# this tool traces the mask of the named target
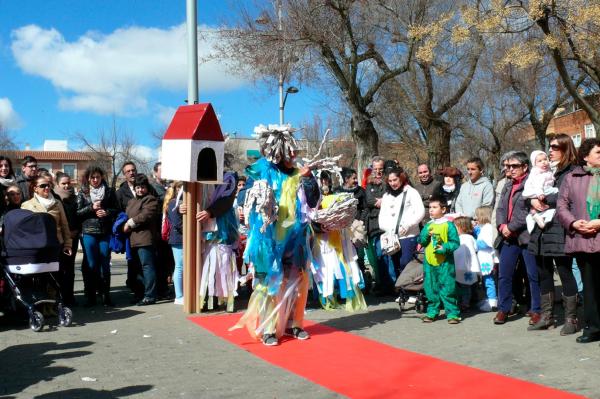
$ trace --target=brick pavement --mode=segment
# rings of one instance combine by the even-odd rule
[[[34,333],[25,325],[0,317],[0,397],[29,398],[170,398],[174,397],[205,398],[266,398],[330,398],[339,396],[288,372],[265,363],[249,354],[213,336],[187,320],[180,307],[167,302],[145,307],[129,306],[129,295],[124,285],[126,271],[123,257],[115,257],[113,261],[113,295],[118,307],[112,310],[100,306],[90,309],[74,308],[75,326]],[[591,398],[600,399],[600,380],[598,376],[600,361],[600,348],[597,344],[577,345],[572,337],[560,337],[558,331],[526,332],[526,319],[515,320],[503,326],[494,326],[491,322],[492,314],[475,314],[457,326],[450,326],[443,321],[424,326],[412,310],[400,317],[395,303],[380,303],[372,297],[368,312],[350,314],[346,312],[311,311],[306,315],[309,319],[398,347],[585,395]],[[81,276],[78,272],[76,285],[78,301],[83,302]],[[327,359],[315,359],[316,366]]]

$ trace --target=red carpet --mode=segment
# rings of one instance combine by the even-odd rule
[[[240,314],[190,317],[191,321],[264,360],[338,393],[352,398],[453,399],[572,399],[584,397],[532,383],[441,360],[428,356],[400,349],[322,325],[307,321],[305,328],[311,335],[311,339],[304,341],[290,339],[276,347],[267,347],[251,339],[245,329],[228,331],[240,318]]]

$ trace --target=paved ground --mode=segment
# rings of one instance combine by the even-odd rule
[[[302,378],[270,365],[219,339],[188,321],[179,307],[168,302],[146,307],[131,306],[124,284],[125,270],[123,259],[114,259],[114,296],[119,306],[113,310],[97,307],[92,309],[74,308],[75,325],[69,328],[44,329],[41,333],[33,333],[27,326],[0,316],[0,397],[17,398],[169,398],[178,397],[199,398],[266,398],[331,398],[337,395]],[[306,318],[397,347],[435,356],[440,358],[566,390],[593,398],[600,399],[600,347],[596,344],[581,345],[575,343],[574,337],[560,337],[557,329],[549,332],[527,332],[525,318],[510,322],[503,326],[494,326],[491,321],[492,314],[478,314],[468,317],[461,325],[451,326],[444,321],[425,326],[411,310],[400,317],[395,303],[378,303],[374,299],[367,312],[352,314],[344,312],[310,311]],[[83,288],[78,274],[76,288]],[[78,299],[83,302],[80,290]]]

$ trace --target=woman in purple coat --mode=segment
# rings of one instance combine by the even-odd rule
[[[587,139],[582,143],[578,154],[579,166],[567,176],[560,188],[557,204],[557,215],[561,223],[567,231],[565,243],[565,253],[575,256],[578,265],[581,271],[584,287],[584,315],[585,327],[582,335],[575,340],[580,343],[588,343],[600,340],[600,233],[600,169],[600,139]]]

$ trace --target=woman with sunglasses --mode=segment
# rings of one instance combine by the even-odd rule
[[[510,179],[506,184],[499,199],[496,219],[499,235],[497,245],[500,253],[498,311],[493,320],[495,324],[501,325],[506,322],[512,306],[513,295],[512,291],[513,279],[518,260],[522,256],[527,272],[531,294],[530,325],[537,323],[540,318],[540,292],[537,268],[534,255],[526,249],[530,240],[529,233],[526,228],[526,217],[529,212],[522,194],[525,182],[529,174],[529,156],[523,152],[516,152],[507,159],[506,166],[510,173]]]
[[[44,212],[49,214],[55,219],[57,230],[57,237],[59,242],[62,246],[62,253],[70,256],[72,252],[72,242],[71,235],[67,218],[61,202],[55,198],[51,192],[52,188],[51,184],[48,178],[43,176],[38,176],[32,181],[31,190],[33,194],[33,198],[23,203],[20,208],[36,212]]]
[[[560,189],[557,204],[558,219],[567,232],[564,248],[565,253],[574,256],[581,271],[584,288],[583,292],[584,298],[583,304],[584,326],[583,334],[575,339],[579,343],[588,343],[600,340],[600,222],[600,139],[591,138],[585,140],[580,146],[578,155],[579,165],[570,174],[566,176]]]
[[[572,271],[572,257],[564,254],[565,230],[556,216],[542,228],[536,225],[531,233],[531,238],[528,247],[529,251],[535,255],[540,279],[542,318],[528,329],[533,330],[547,329],[554,327],[554,266],[555,264],[560,278],[563,292],[562,299],[565,315],[565,322],[561,330],[560,335],[574,334],[577,330],[577,284]],[[549,157],[551,165],[555,165],[554,180],[554,187],[560,188],[566,176],[574,170],[577,158],[575,147],[571,138],[565,134],[558,134],[549,137]],[[537,199],[530,200],[531,207],[539,212],[549,209],[556,209],[558,193],[547,195],[543,202]]]

